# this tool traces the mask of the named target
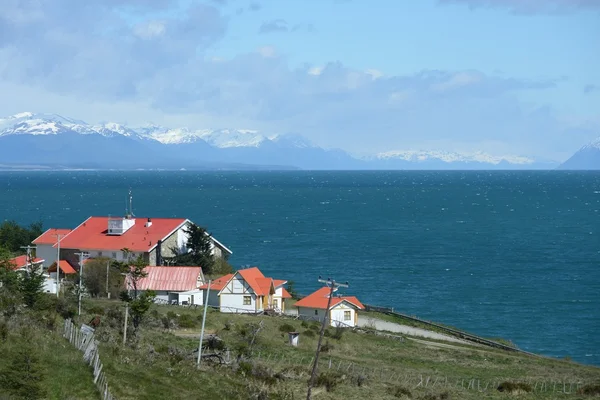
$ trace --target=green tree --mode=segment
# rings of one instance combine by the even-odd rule
[[[18,273],[14,271],[14,265],[11,260],[10,253],[7,249],[0,247],[0,311],[5,317],[9,318],[16,314],[19,306],[22,302],[22,297],[19,291],[19,277]]]
[[[295,288],[295,283],[293,280],[289,280],[287,283],[287,288],[286,288],[292,299],[299,299],[300,297]]]
[[[151,291],[143,291],[141,294],[139,288],[139,282],[149,274],[145,271],[146,263],[143,258],[140,256],[132,262],[120,263],[120,269],[125,271],[128,290],[121,292],[120,297],[122,301],[128,303],[132,318],[132,322],[134,329],[134,334],[136,334],[141,323],[144,317],[149,310],[154,301],[155,296],[155,292]],[[126,255],[126,259],[130,260],[130,252],[126,249],[122,249]]]
[[[124,279],[121,273],[123,269],[121,265],[113,263],[110,258],[96,258],[88,261],[85,265],[83,273],[83,282],[88,293],[93,297],[106,296],[109,292],[112,298],[116,298],[122,290]]]
[[[18,341],[15,346],[10,346],[13,350],[2,357],[7,357],[8,361],[0,372],[0,388],[16,399],[40,399],[47,398],[45,386],[43,384],[43,368],[37,355],[37,351],[34,341],[29,339],[30,335],[25,333]]]
[[[183,231],[189,236],[186,244],[188,251],[186,252],[180,252],[180,249],[175,248],[171,249],[175,255],[173,258],[175,265],[184,266],[201,266],[206,274],[211,274],[215,265],[215,258],[212,253],[212,245],[211,236],[206,230],[206,229],[195,224],[192,224]]]
[[[34,307],[37,302],[43,294],[43,288],[46,279],[44,275],[42,266],[38,264],[33,264],[33,256],[29,253],[27,262],[28,264],[25,271],[19,272],[20,277],[19,282],[19,290],[22,294],[24,303],[29,307]]]
[[[2,246],[14,253],[23,251],[19,247],[29,245],[32,241],[43,233],[42,226],[43,226],[41,222],[37,222],[29,225],[29,227],[25,228],[21,226],[14,221],[4,221],[0,226],[0,246]]]

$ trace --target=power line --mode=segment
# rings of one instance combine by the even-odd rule
[[[311,394],[314,383],[316,376],[318,364],[319,355],[320,355],[322,339],[324,335],[326,323],[328,320],[333,294],[339,287],[349,287],[348,282],[344,283],[338,283],[330,278],[326,280],[322,279],[320,275],[318,281],[319,282],[324,283],[330,288],[327,306],[322,322],[320,333],[313,365],[311,375],[308,386],[307,396],[307,400],[311,400]]]

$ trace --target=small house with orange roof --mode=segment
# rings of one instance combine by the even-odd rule
[[[365,307],[355,296],[339,296],[333,295],[329,309],[326,309],[331,291],[330,287],[323,287],[309,295],[296,302],[294,306],[298,309],[298,314],[301,319],[320,320],[326,315],[330,325],[335,327],[340,326],[348,326],[353,327],[357,325],[358,321],[358,310],[363,310]]]
[[[242,269],[234,273],[215,281],[215,290],[218,300],[218,304],[215,304],[214,294],[211,300],[211,293],[209,293],[209,300],[208,304],[218,306],[221,312],[230,313],[260,313],[269,310],[277,312],[285,312],[285,299],[292,297],[283,286],[288,282],[285,280],[280,280],[265,276],[256,266],[250,268]],[[208,285],[204,285],[199,288],[206,290]],[[211,292],[213,292],[213,287],[211,283]]]

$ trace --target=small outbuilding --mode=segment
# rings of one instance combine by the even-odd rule
[[[333,296],[328,310],[327,305],[329,299],[330,291],[330,287],[323,287],[295,303],[298,312],[298,316],[302,319],[313,320],[322,320],[324,316],[327,316],[330,325],[335,327],[339,326],[344,327],[355,327],[358,323],[358,311],[366,308],[355,296]]]
[[[137,291],[144,291],[153,290],[156,294],[155,302],[174,304],[181,304],[181,301],[194,301],[194,304],[202,305],[202,297],[197,288],[204,283],[204,277],[201,266],[148,266],[144,270],[148,275],[137,282]],[[128,290],[133,290],[132,283],[127,282]],[[193,295],[193,300],[189,297]]]

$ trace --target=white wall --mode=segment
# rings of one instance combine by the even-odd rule
[[[356,311],[351,307],[346,305],[345,303],[341,303],[331,309],[331,316],[330,325],[334,327],[338,326],[338,323],[341,326],[355,326],[354,320]],[[300,307],[296,307],[299,315],[301,319],[305,319],[322,321],[325,314],[325,309],[319,309]],[[350,320],[344,320],[344,311],[350,311]],[[315,315],[315,309],[318,312]]]
[[[183,292],[179,293],[179,304],[182,304],[182,302],[187,301],[189,306],[190,305],[203,305],[204,293],[206,291],[194,290],[190,290],[192,291]]]
[[[302,307],[297,307],[298,311],[298,315],[302,318],[303,317],[308,320],[321,321],[325,314],[325,310],[323,309],[318,309]],[[315,315],[315,309],[317,313]]]
[[[220,293],[220,311],[227,313],[253,313],[257,311],[256,307],[256,303],[257,297],[255,294],[232,294]],[[251,296],[251,300],[250,305],[243,305],[243,296]],[[262,305],[259,308],[260,311],[262,309]]]
[[[187,247],[187,243],[189,236],[189,235],[184,232],[187,228],[188,228],[189,224],[185,224],[184,226],[177,231],[177,247],[181,250],[185,250]]]
[[[40,244],[36,246],[36,258],[40,258],[45,260],[43,264],[44,269],[48,269],[49,266],[56,261],[57,253],[57,249],[52,247],[52,245],[46,244]]]
[[[337,326],[338,324],[343,327],[346,326],[355,326],[354,320],[355,316],[355,310],[351,307],[345,303],[341,303],[331,309],[331,326]],[[344,314],[346,311],[350,311],[350,320],[344,320]]]
[[[236,274],[228,283],[219,294],[220,300],[220,308],[221,312],[234,313],[247,313],[262,310],[262,303],[259,304],[257,310],[257,300],[260,301],[254,293],[252,289],[243,279],[239,274]],[[251,300],[249,305],[244,305],[243,302],[244,296],[250,296]]]

